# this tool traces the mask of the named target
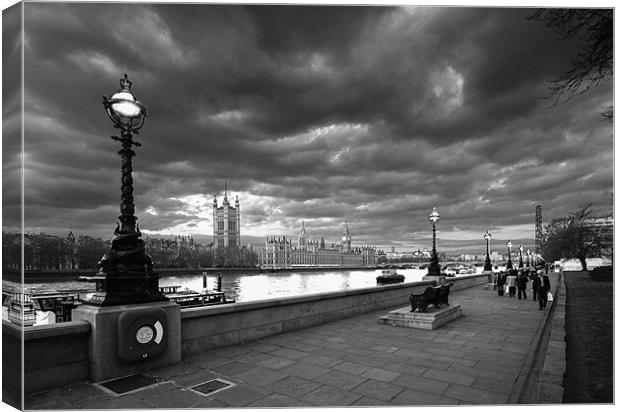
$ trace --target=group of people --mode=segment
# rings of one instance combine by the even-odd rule
[[[539,310],[545,309],[548,301],[548,293],[550,290],[550,283],[549,278],[545,272],[541,269],[525,268],[527,269],[515,269],[513,268],[503,272],[498,273],[496,281],[498,295],[503,296],[506,288],[510,297],[518,296],[518,300],[527,299],[527,283],[532,281],[532,290],[533,300],[539,302]]]

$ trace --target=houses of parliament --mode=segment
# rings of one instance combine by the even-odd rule
[[[374,246],[352,247],[350,230],[346,220],[344,223],[341,243],[332,244],[327,248],[322,237],[320,241],[308,239],[305,224],[302,220],[298,241],[294,243],[290,236],[266,236],[264,245],[252,249],[257,252],[260,268],[277,269],[304,267],[332,267],[363,268],[376,266],[376,255]],[[215,247],[240,247],[241,243],[240,230],[240,204],[237,196],[233,207],[228,199],[227,186],[226,184],[223,201],[220,207],[215,196],[213,200],[213,237]]]
[[[258,255],[260,264],[263,269],[278,269],[312,267],[339,268],[367,268],[376,267],[376,255],[374,247],[366,246],[353,248],[351,244],[351,233],[346,220],[344,223],[341,243],[336,243],[327,248],[323,237],[320,241],[308,239],[304,221],[302,221],[299,237],[295,244],[290,236],[269,236],[265,238],[265,247],[261,248]]]

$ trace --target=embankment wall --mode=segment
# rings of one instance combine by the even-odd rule
[[[408,305],[408,295],[422,293],[426,287],[434,285],[434,281],[423,281],[360,289],[265,300],[199,308],[189,308],[181,310],[181,340],[183,356],[219,347],[238,344],[253,340],[320,324],[380,309]],[[24,342],[24,393],[33,393],[79,381],[87,381],[89,377],[89,349],[88,344],[91,326],[87,321],[76,321],[59,324],[28,327],[23,330],[7,321],[3,321],[3,345],[18,348],[22,337]],[[472,275],[448,279],[453,291],[482,285],[488,282],[487,275]],[[19,369],[18,362],[14,362],[12,369]],[[14,386],[5,381],[5,385]]]

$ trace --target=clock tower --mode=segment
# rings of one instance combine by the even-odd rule
[[[347,223],[345,219],[342,237],[343,252],[349,253],[351,250],[351,234]]]

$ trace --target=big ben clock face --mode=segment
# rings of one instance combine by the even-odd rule
[[[147,344],[148,343],[152,340],[154,336],[154,332],[152,328],[149,326],[142,326],[137,330],[136,335],[136,339],[139,343],[143,344]]]

